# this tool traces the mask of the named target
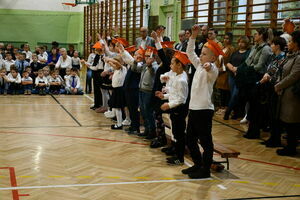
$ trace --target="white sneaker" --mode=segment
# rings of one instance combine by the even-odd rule
[[[247,116],[246,114],[245,117],[239,122],[242,124],[244,124],[248,123]]]
[[[125,119],[122,123],[123,126],[130,126],[131,124],[131,120]]]
[[[116,113],[111,111],[106,111],[104,114],[106,118],[113,118],[117,115],[114,114]]]

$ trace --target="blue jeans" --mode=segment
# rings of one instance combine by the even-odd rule
[[[150,102],[153,100],[152,96],[153,98],[152,92],[139,91],[139,100],[141,113],[144,120],[145,131],[150,131],[148,132],[155,131],[155,124],[154,113],[153,102]]]
[[[33,87],[31,83],[30,85],[23,85],[23,90],[32,90]]]
[[[0,88],[0,94],[4,94],[6,92],[7,94],[9,84],[8,83],[4,83],[4,85],[1,85]]]
[[[231,113],[233,109],[235,109],[238,103],[239,88],[238,90],[234,77],[230,76],[229,77],[229,83],[231,95],[230,98],[227,111],[230,114]]]

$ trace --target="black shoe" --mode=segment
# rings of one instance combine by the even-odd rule
[[[164,153],[168,156],[172,156],[176,154],[175,147],[173,147],[171,148]]]
[[[188,174],[189,177],[193,179],[209,178],[210,176],[210,170],[208,169],[209,170],[201,168],[199,169],[198,169],[194,171],[193,172]]]
[[[261,137],[258,135],[246,134],[242,136],[245,138],[250,139],[258,139]]]
[[[133,130],[126,132],[130,135],[137,135],[141,132],[138,130]]]
[[[91,106],[90,109],[94,110],[98,108],[99,107],[95,107],[95,105],[93,106]]]
[[[156,132],[154,131],[155,132],[151,131],[145,138],[145,139],[150,140],[154,139],[155,137],[156,139]]]
[[[171,157],[167,158],[167,163],[173,165],[183,165],[184,164],[184,160],[182,159],[180,159],[176,156]]]
[[[147,137],[149,133],[149,132],[150,131],[146,130],[142,133],[138,134],[138,136],[143,137]]]
[[[264,145],[267,147],[282,147],[282,145],[280,141],[275,141],[271,139],[269,139],[260,143]]]
[[[168,146],[170,147],[165,147],[161,149],[161,152],[165,152],[164,153],[170,149],[174,147],[172,146]]]
[[[224,120],[229,120],[230,113],[226,112],[225,113],[223,119]]]
[[[202,168],[200,167],[202,166],[196,165],[193,166],[186,169],[183,169],[181,172],[184,174],[189,174],[198,170]]]
[[[167,143],[167,141],[165,137],[158,137],[152,141],[150,145],[150,148],[158,148],[166,145]]]
[[[276,153],[281,156],[295,156],[297,153],[297,151],[295,150],[284,148],[282,149],[277,149]]]
[[[111,129],[116,130],[120,130],[124,127],[121,125],[122,126],[118,126],[116,123],[115,125],[111,125]]]

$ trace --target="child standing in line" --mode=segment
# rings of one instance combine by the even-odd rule
[[[49,90],[50,93],[53,94],[58,94],[60,93],[61,85],[62,84],[60,78],[58,76],[58,72],[59,74],[58,70],[54,70],[50,72],[49,85],[50,85]]]
[[[84,94],[83,93],[82,91],[83,91],[81,86],[80,85],[80,79],[78,75],[78,70],[77,68],[73,68],[70,70],[70,74],[68,78],[68,81],[66,81],[66,88],[65,88],[67,92],[67,94],[80,95]]]
[[[79,72],[81,70],[82,66],[79,56],[79,55],[78,51],[74,51],[74,54],[72,58],[72,67],[77,69]]]
[[[10,72],[7,77],[8,78],[9,86],[9,91],[10,91],[12,95],[19,94],[19,92],[21,84],[21,77],[19,73],[17,68],[13,65],[12,65],[10,69]]]
[[[110,101],[110,105],[113,113],[114,111],[117,118],[117,124],[111,125],[111,129],[122,129],[123,125],[122,124],[123,119],[122,116],[122,109],[126,106],[125,103],[125,96],[124,92],[123,87],[124,82],[127,71],[126,67],[124,67],[121,63],[123,62],[121,58],[121,57],[118,56],[112,59],[110,58],[105,58],[105,62],[106,62],[111,66],[114,68],[114,73],[112,77],[112,85],[113,89],[112,94]]]
[[[168,89],[166,94],[163,94],[163,92],[156,92],[156,96],[164,100],[168,99],[168,102],[161,105],[161,110],[170,112],[170,117],[172,124],[172,133],[176,141],[175,144],[175,148],[176,156],[171,157],[167,158],[167,164],[180,165],[184,163],[185,139],[185,134],[186,124],[185,120],[188,113],[188,108],[186,103],[188,96],[188,78],[186,73],[184,70],[186,65],[190,63],[185,53],[178,51],[176,51],[171,61],[171,68],[173,73],[169,73],[170,76],[164,75],[164,79],[169,79],[168,84]]]
[[[35,81],[36,88],[37,92],[41,95],[46,95],[46,88],[48,85],[48,81],[46,77],[45,77],[42,69],[41,68],[38,72],[38,76]]]
[[[28,71],[24,71],[23,73],[22,84],[25,96],[26,95],[31,95],[33,83],[33,80],[29,75]]]

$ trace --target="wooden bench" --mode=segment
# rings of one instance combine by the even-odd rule
[[[213,165],[217,165],[215,166],[211,166],[215,169],[219,169],[221,163],[226,163],[227,165],[227,170],[229,170],[229,158],[237,158],[240,154],[241,153],[237,151],[214,142],[214,152],[220,155],[222,156],[220,157],[227,159],[223,161],[213,161]],[[168,114],[163,114],[163,120],[165,125],[167,129],[166,130],[167,138],[168,140],[172,140],[171,123],[170,119]],[[218,171],[220,170],[216,170]]]

